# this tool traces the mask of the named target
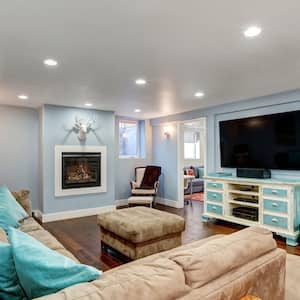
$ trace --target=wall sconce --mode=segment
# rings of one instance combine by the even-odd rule
[[[172,128],[169,124],[167,127],[166,125],[163,129],[163,132],[166,137],[170,137],[172,130]]]

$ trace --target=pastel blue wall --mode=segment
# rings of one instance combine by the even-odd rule
[[[29,189],[31,192],[31,196],[32,204],[34,209],[40,209],[42,204],[41,203],[39,195],[39,184],[40,186],[39,176],[39,115],[37,110],[28,108],[22,108],[6,106],[0,106],[1,147],[0,148],[0,185],[5,184],[12,190]]]
[[[207,117],[207,172],[214,172],[220,170],[219,134],[219,121],[246,117],[290,111],[296,110],[300,110],[300,90],[298,90],[248,100],[226,104],[205,109],[201,109],[151,120],[153,128],[157,127],[161,128],[163,123],[196,119],[202,117]],[[163,161],[166,157],[166,146],[170,152],[175,151],[177,147],[176,143],[169,144],[168,140],[160,138],[161,132],[158,130],[153,130],[153,156],[158,161]],[[163,173],[171,173],[176,181],[177,176],[177,171],[174,167],[177,163],[177,156],[169,154],[168,163],[164,167]],[[282,171],[272,171],[272,177],[300,177],[300,171]],[[168,193],[177,198],[177,186],[171,185],[167,185],[170,190]],[[165,183],[164,189],[166,190],[167,184]]]
[[[152,148],[152,132],[151,127],[149,121],[141,121],[139,122],[141,134],[141,158],[119,158],[118,148],[115,157],[115,196],[116,200],[121,200],[128,199],[131,193],[130,190],[130,181],[134,180],[134,173],[135,167],[144,166],[152,162],[151,156]],[[120,119],[127,119],[129,118],[119,116],[121,117],[116,117],[116,122],[115,126],[116,130],[115,137],[115,145],[119,145],[118,123]]]
[[[159,197],[170,200],[177,200],[177,169],[178,165],[177,154],[177,128],[175,124],[171,125],[172,131],[169,136],[164,135],[163,126],[153,126],[152,129],[153,136],[152,139],[153,143],[152,152],[152,156],[153,164],[160,165],[162,168],[162,174],[160,178],[160,182]]]
[[[114,145],[115,141],[115,117],[113,112],[91,110],[44,105],[42,115],[42,137],[43,159],[43,213],[51,213],[65,211],[114,205],[115,197],[115,149]],[[91,118],[95,119],[96,123],[96,130],[89,133],[84,145],[107,145],[107,193],[74,196],[62,197],[55,197],[54,192],[55,187],[54,180],[54,157],[54,153],[55,145],[80,145],[81,143],[78,139],[77,134],[71,130],[76,116],[86,119]]]

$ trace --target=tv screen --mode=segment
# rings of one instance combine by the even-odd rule
[[[219,125],[220,135],[221,166],[231,168],[259,168],[289,170],[300,170],[300,111],[294,111],[292,112],[282,113],[225,121],[221,121]]]

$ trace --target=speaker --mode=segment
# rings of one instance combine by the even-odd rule
[[[237,177],[254,178],[262,179],[266,179],[271,178],[271,174],[270,170],[266,169],[262,169],[244,168],[237,168]]]

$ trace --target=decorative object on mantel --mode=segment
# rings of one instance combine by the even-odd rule
[[[86,135],[93,129],[93,125],[97,122],[95,120],[87,119],[89,120],[79,119],[76,115],[75,119],[75,123],[73,126],[73,130],[75,130],[78,134],[78,138],[81,142],[82,141],[86,140]]]

